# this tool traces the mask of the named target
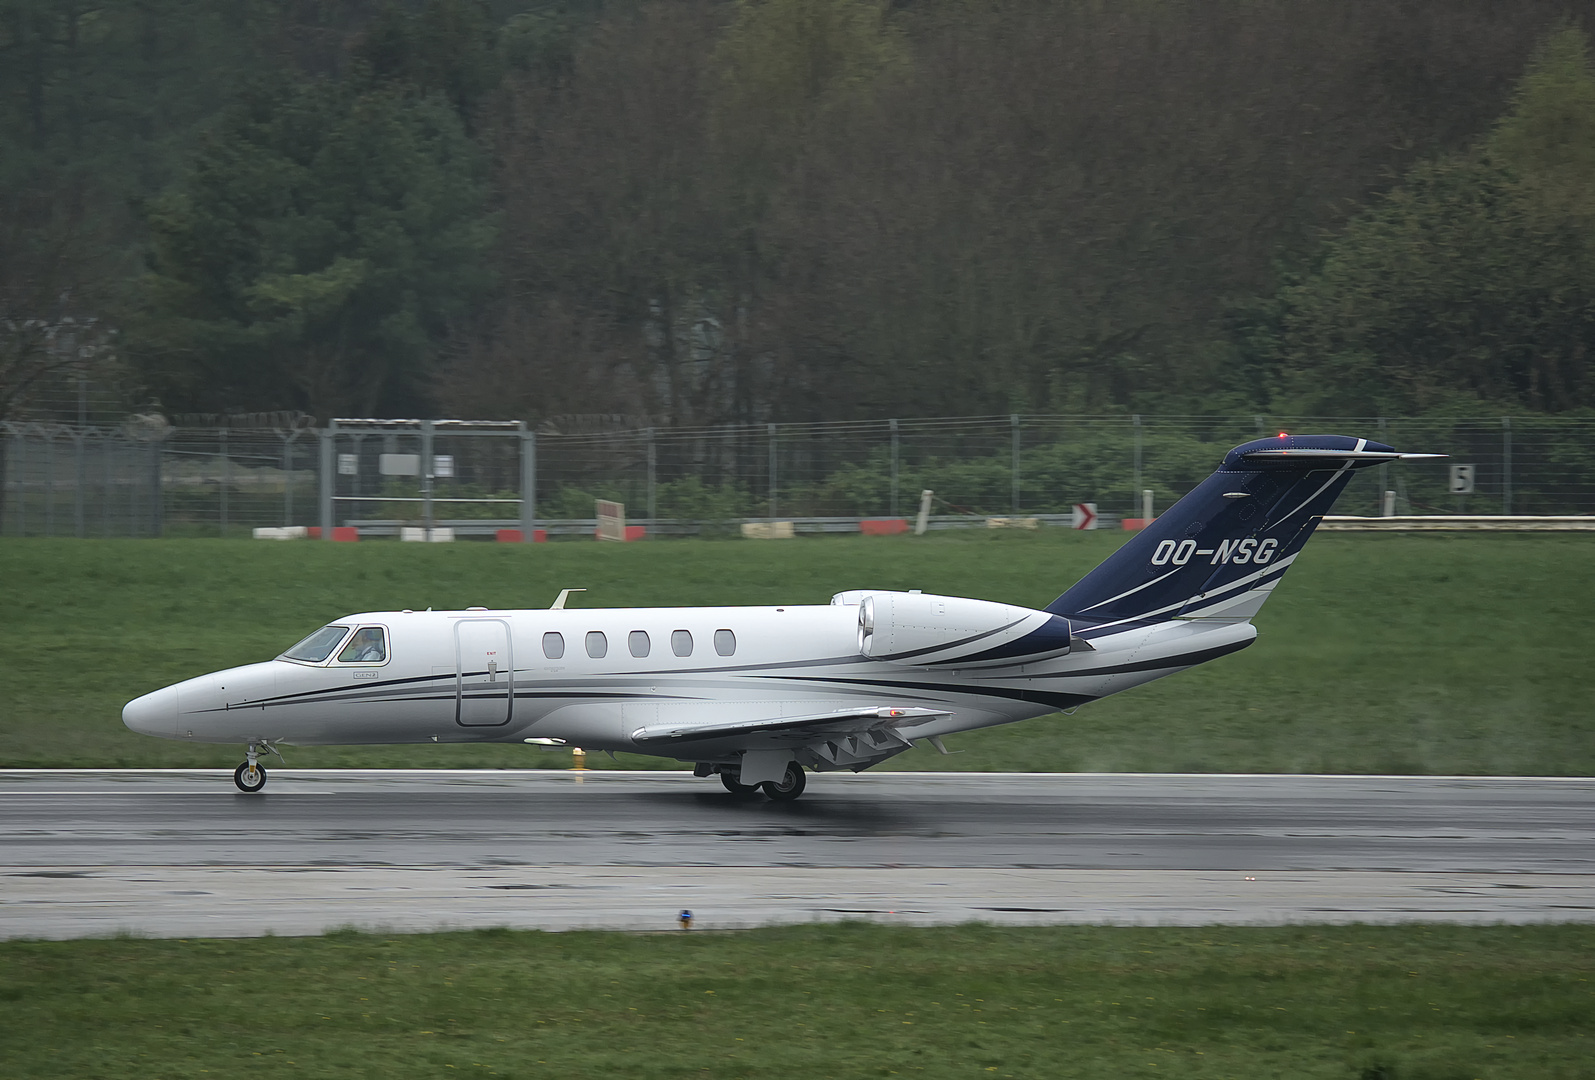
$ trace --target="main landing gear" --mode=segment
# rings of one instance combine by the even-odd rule
[[[806,788],[806,777],[802,768],[795,762],[790,762],[784,776],[780,781],[768,781],[755,785],[742,784],[735,773],[721,770],[718,774],[723,785],[728,792],[737,796],[748,796],[761,789],[766,796],[773,801],[782,802],[796,800]],[[700,765],[696,771],[698,775],[708,775],[704,770],[712,766]]]
[[[236,769],[234,775],[235,784],[243,792],[253,794],[262,790],[267,780],[266,770],[257,760],[259,753],[256,743],[250,743],[247,748],[246,755],[247,760]],[[260,745],[268,752],[282,756],[267,742]]]
[[[739,796],[745,796],[753,794],[757,789],[757,785],[745,785],[739,782],[735,775],[722,771],[719,775],[722,784],[729,793]]]
[[[801,795],[807,785],[803,769],[795,761],[788,764],[785,776],[781,781],[766,781],[760,785],[767,797],[773,801],[782,802],[795,800]]]

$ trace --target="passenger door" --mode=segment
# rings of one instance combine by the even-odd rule
[[[457,693],[456,723],[465,726],[496,726],[508,723],[513,712],[513,661],[509,628],[506,621],[494,619],[459,620],[455,626]]]

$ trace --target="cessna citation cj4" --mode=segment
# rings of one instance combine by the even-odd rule
[[[136,732],[173,739],[247,744],[247,759],[234,774],[239,789],[257,793],[267,780],[257,756],[279,745],[517,742],[661,755],[694,763],[696,776],[718,775],[727,790],[790,801],[805,789],[805,771],[865,770],[925,740],[943,752],[941,736],[1063,711],[1246,648],[1257,635],[1251,622],[1356,469],[1401,459],[1444,456],[1401,454],[1382,444],[1341,436],[1283,436],[1237,446],[1205,481],[1043,610],[919,592],[861,590],[838,593],[827,606],[564,610],[564,593],[550,610],[401,611],[355,614],[321,628],[275,659],[202,676],[141,696],[124,707],[124,723]]]

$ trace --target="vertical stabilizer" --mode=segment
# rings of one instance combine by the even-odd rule
[[[1069,619],[1085,637],[1131,623],[1177,618],[1250,619],[1259,609],[1357,469],[1405,458],[1441,456],[1402,454],[1385,445],[1347,436],[1283,436],[1243,444],[1230,451],[1217,471],[1046,608]]]

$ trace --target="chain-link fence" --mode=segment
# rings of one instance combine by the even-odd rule
[[[18,536],[139,537],[170,535],[249,535],[252,527],[300,524],[317,513],[317,432],[312,430],[186,429],[136,421],[114,427],[11,423],[0,425],[0,534]]]
[[[983,516],[1067,513],[1073,503],[1094,502],[1108,518],[1140,516],[1142,491],[1149,490],[1159,511],[1199,482],[1233,444],[1280,432],[1358,434],[1407,450],[1450,454],[1449,461],[1388,466],[1361,472],[1336,507],[1342,513],[1377,516],[1388,489],[1400,514],[1595,514],[1595,418],[1355,418],[1024,415],[1020,416],[621,430],[581,434],[535,433],[518,424],[397,421],[338,421],[326,428],[171,428],[145,418],[115,427],[0,423],[0,534],[16,536],[246,535],[257,526],[358,524],[369,533],[396,532],[399,525],[464,521],[510,526],[591,520],[596,497],[626,503],[629,520],[688,532],[749,519],[911,517],[923,489],[934,491],[935,513]],[[1451,494],[1452,464],[1473,465],[1471,493]]]
[[[1384,490],[1395,490],[1397,513],[1595,514],[1595,419],[1520,418],[1444,419],[1016,415],[995,417],[633,430],[613,433],[538,437],[542,516],[586,516],[593,497],[614,498],[646,517],[697,520],[826,516],[898,516],[912,513],[924,488],[934,491],[938,512],[1002,515],[1067,513],[1074,502],[1093,502],[1112,516],[1140,516],[1143,490],[1152,490],[1155,508],[1164,507],[1203,480],[1232,445],[1281,432],[1357,434],[1408,450],[1451,454],[1450,461],[1389,467],[1362,472],[1336,507],[1341,513],[1378,515]],[[1472,493],[1460,496],[1449,493],[1451,463],[1474,465]]]

